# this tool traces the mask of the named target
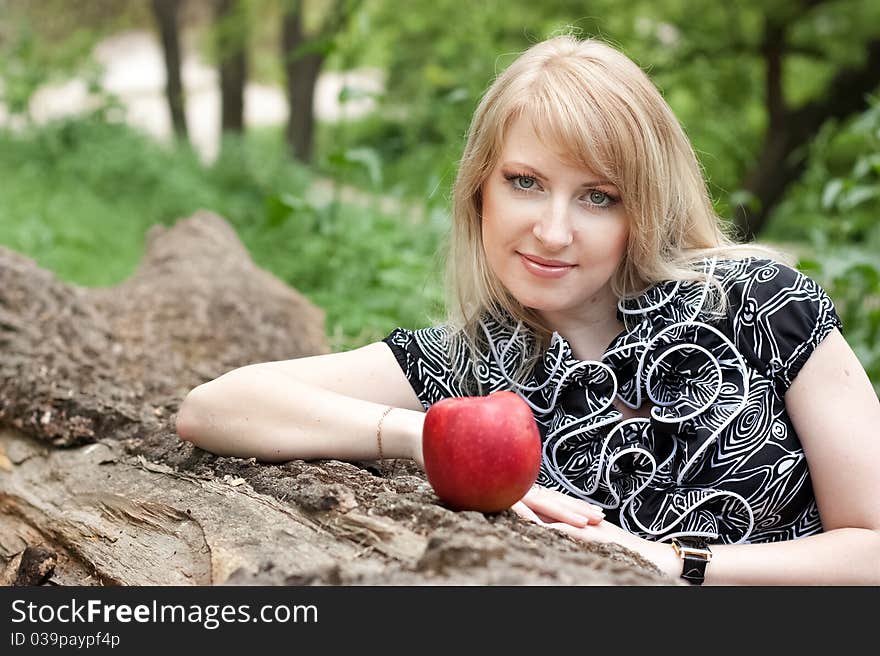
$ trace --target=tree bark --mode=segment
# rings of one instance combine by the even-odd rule
[[[219,60],[219,67],[221,94],[221,132],[244,132],[244,98],[247,75],[247,58],[246,54],[247,26],[240,18],[238,0],[215,0],[215,10],[217,37],[216,42]]]
[[[295,158],[307,163],[311,161],[313,150],[314,101],[315,86],[325,57],[318,52],[296,53],[297,49],[307,43],[302,27],[300,2],[286,8],[282,21],[282,56],[284,65],[289,113],[285,133],[286,141]]]
[[[188,139],[188,133],[185,112],[185,102],[181,74],[181,53],[179,39],[178,18],[179,0],[152,0],[152,7],[160,32],[164,56],[166,75],[166,93],[173,129],[176,135],[184,139]]]

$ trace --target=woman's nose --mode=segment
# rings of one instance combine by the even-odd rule
[[[533,228],[533,235],[549,250],[560,250],[571,244],[573,240],[573,231],[570,223],[569,208],[559,203],[554,203],[540,220],[536,222]]]

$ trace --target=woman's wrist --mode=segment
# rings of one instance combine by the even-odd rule
[[[409,458],[415,460],[422,467],[422,448],[421,439],[425,413],[401,408],[394,408],[383,418],[381,426],[381,433],[377,432],[377,455],[378,453],[378,441],[381,440],[383,455],[387,458]]]
[[[682,562],[669,542],[656,542],[645,540],[645,549],[641,551],[642,555],[654,563],[663,573],[672,578],[677,578],[681,575],[682,567]]]
[[[408,411],[412,413],[409,434],[410,456],[423,470],[424,468],[423,452],[422,447],[423,441],[422,437],[425,418],[425,413],[420,412]]]

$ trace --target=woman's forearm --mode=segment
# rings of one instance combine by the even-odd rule
[[[770,586],[793,585],[880,585],[880,532],[861,528],[840,528],[823,533],[793,540],[769,543],[733,545],[712,545],[713,559],[707,564],[705,585],[759,585]],[[653,543],[650,554],[644,554],[670,575],[680,576],[682,564],[669,544]]]
[[[282,461],[297,459],[332,458],[346,460],[374,459],[378,457],[377,426],[387,406],[349,397],[299,381],[281,372],[243,367],[192,390],[181,405],[176,426],[181,438],[216,454],[255,458],[265,461]],[[382,451],[385,458],[412,458],[421,463],[421,431],[425,413],[395,407],[382,421]]]

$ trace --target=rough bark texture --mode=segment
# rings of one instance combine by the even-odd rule
[[[617,546],[585,545],[506,513],[453,512],[440,505],[420,470],[409,461],[347,463],[330,460],[269,465],[250,460],[216,457],[179,440],[174,432],[174,414],[187,391],[243,364],[327,353],[322,312],[278,279],[256,267],[230,226],[217,216],[202,211],[170,228],[154,227],[147,235],[146,254],[136,274],[115,288],[91,289],[65,284],[27,258],[0,247],[0,495],[0,583],[7,585],[337,584],[675,584],[639,557]]]

